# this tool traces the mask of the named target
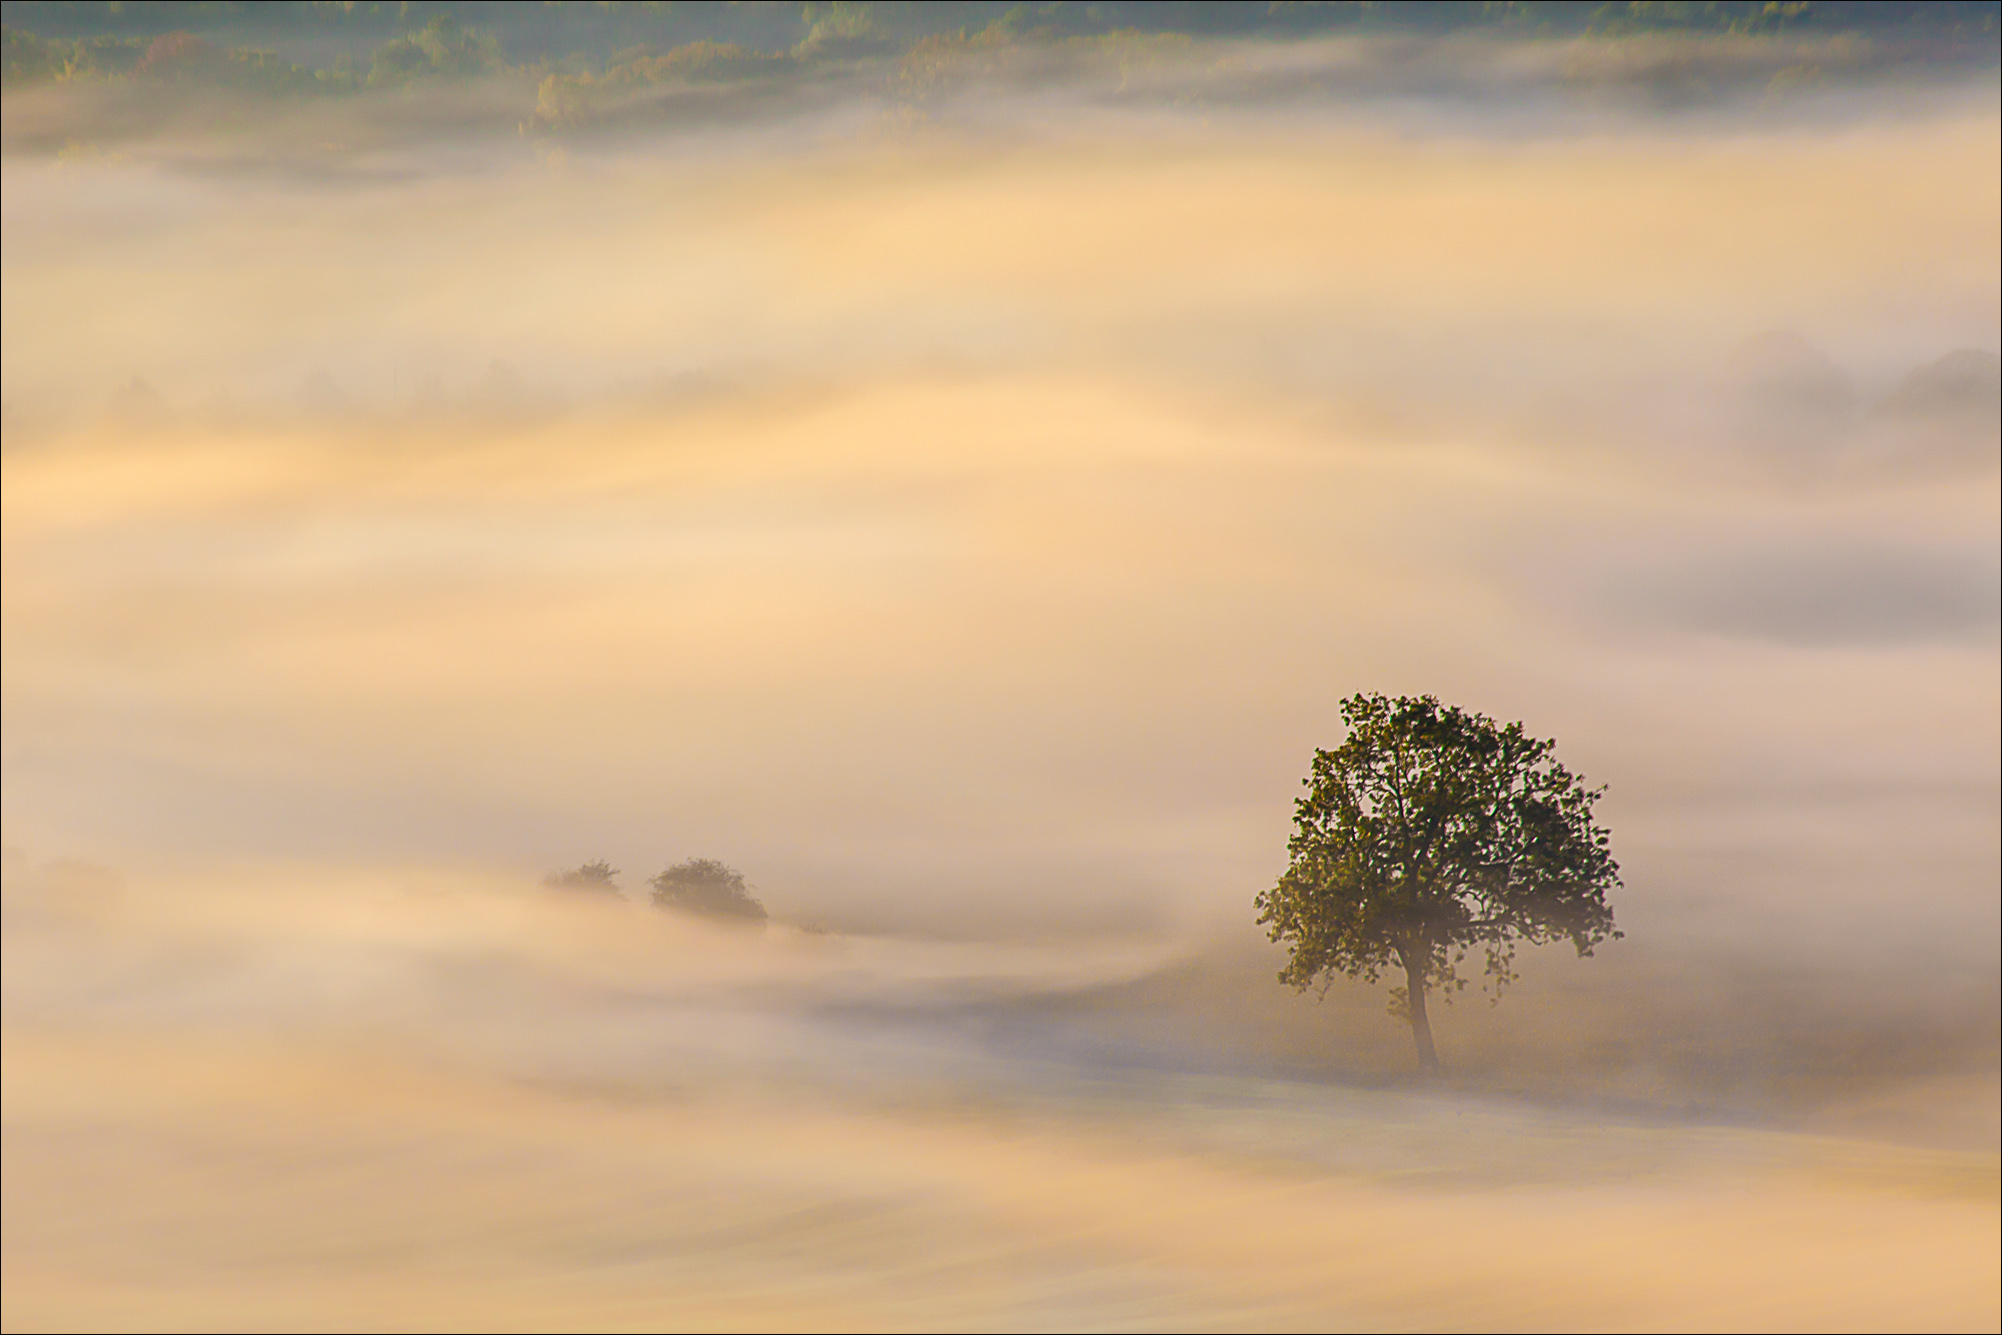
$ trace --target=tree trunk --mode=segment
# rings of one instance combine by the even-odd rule
[[[1428,1073],[1439,1071],[1439,1065],[1425,1006],[1425,973],[1426,953],[1415,949],[1399,948],[1407,976],[1408,1011],[1421,1066]]]

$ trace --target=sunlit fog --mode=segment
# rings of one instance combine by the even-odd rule
[[[8,6],[1,216],[6,1328],[11,1329],[1996,1329],[1998,1307],[1998,748],[2002,142],[1995,4],[1935,5],[1906,32],[1855,6],[1785,6],[1433,6],[546,6]],[[1384,980],[1291,991],[1251,901],[1285,870],[1300,783],[1355,692],[1432,696],[1525,727],[1604,793],[1620,940],[1526,950],[1499,1005],[1473,986],[1431,1011],[1443,1071],[1423,1074]]]

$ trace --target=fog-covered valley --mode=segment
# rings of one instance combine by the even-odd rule
[[[950,69],[913,93],[913,43],[794,62],[684,116],[681,85],[548,70],[599,98],[590,114],[506,124],[529,67],[303,99],[176,100],[136,79],[8,84],[4,185],[0,668],[4,668],[6,1325],[63,1328],[1992,1328],[1997,1318],[1998,398],[2002,125],[1992,67],[1864,42],[1802,84],[1775,38],[1637,40],[1408,34],[1306,41],[1204,35],[1164,57],[1040,39],[926,48]],[[1587,957],[1539,948],[1499,1006],[1471,989],[1433,1014],[1446,1073],[1421,1080],[1380,986],[1290,992],[1250,904],[1284,867],[1293,798],[1348,693],[1430,693],[1527,726],[1606,792],[1624,936]],[[771,923],[738,931],[654,910],[646,879],[691,856],[743,869]],[[551,889],[545,876],[602,857],[624,898]]]

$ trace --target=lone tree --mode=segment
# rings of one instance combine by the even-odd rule
[[[1306,798],[1298,799],[1286,873],[1255,901],[1272,940],[1287,942],[1291,958],[1278,979],[1302,991],[1320,980],[1323,994],[1338,974],[1374,983],[1387,966],[1402,968],[1407,983],[1391,992],[1391,1012],[1409,1020],[1423,1068],[1439,1068],[1426,1011],[1428,985],[1447,995],[1466,986],[1456,968],[1473,946],[1482,948],[1495,1002],[1510,981],[1516,944],[1570,940],[1584,957],[1601,941],[1619,936],[1604,894],[1620,883],[1607,830],[1593,823],[1592,806],[1604,789],[1592,789],[1553,758],[1554,742],[1529,737],[1520,723],[1504,725],[1434,699],[1356,694],[1340,706],[1349,737],[1335,751],[1316,750]]]
[[[604,860],[597,860],[564,872],[553,873],[545,878],[544,884],[552,888],[602,893],[624,898],[615,880],[619,872]]]
[[[767,921],[767,910],[749,893],[743,874],[719,861],[699,858],[685,861],[669,868],[650,880],[652,904],[657,908],[715,919],[762,925]]]

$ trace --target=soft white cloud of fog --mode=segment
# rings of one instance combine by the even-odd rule
[[[1350,689],[1430,690],[1547,731],[1613,792],[1811,782],[1994,784],[1994,449],[1981,401],[1925,435],[1890,390],[1994,320],[1994,118],[1949,118],[1732,135],[1642,127],[1606,140],[1428,138],[1246,122],[1022,144],[919,136],[731,157],[619,158],[307,186],[139,166],[8,164],[7,795],[10,839],[44,849],[554,862],[607,850],[630,863],[712,851],[759,869],[780,899],[898,902],[1065,916],[1107,895],[1147,921],[1239,903],[1277,861],[1291,787]],[[1914,892],[1943,920],[1983,922],[1993,840],[1958,847],[1963,870]],[[158,397],[96,416],[100,395],[137,375]],[[1636,901],[1679,893],[1629,859]]]
[[[310,1310],[352,1326],[700,1325],[1183,1322],[1320,1329],[1340,1319],[1601,1325],[1723,1324],[1748,1312],[1770,1323],[1980,1326],[1994,1306],[1993,1154],[1548,1111],[1462,1098],[1355,1088],[1397,1046],[1370,997],[1285,1006],[1262,968],[1192,969],[1148,945],[946,943],[704,928],[636,907],[440,872],[333,873],[310,866],[136,881],[9,858],[5,912],[6,1245],[9,1320],[40,1325],[223,1315],[234,1325],[288,1324]],[[1942,1078],[1909,1050],[1927,1010],[1950,1017],[1951,997],[1904,1005],[1902,1028],[1828,1033],[1828,1016],[1781,1008],[1787,1045],[1762,1051],[1727,1013],[1775,1005],[1749,974],[1693,974],[1687,961],[1610,989],[1531,991],[1505,1024],[1453,1015],[1457,1061],[1522,1081],[1703,1112],[1805,1085],[1824,1129],[1982,1143],[1956,1110],[1993,1093],[1976,1075]],[[1273,1079],[1270,1068],[1322,1073],[1332,1047],[1345,1084]]]

